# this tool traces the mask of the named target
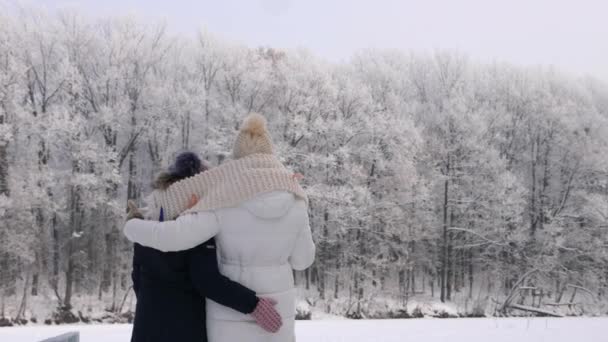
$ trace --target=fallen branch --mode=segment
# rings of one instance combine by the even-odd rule
[[[580,303],[576,303],[573,302],[569,303],[543,303],[543,305],[552,306],[575,306],[579,304]]]
[[[594,301],[597,301],[597,299],[594,293],[588,289],[584,287],[571,284],[567,284],[566,286],[572,288],[580,290],[584,292],[585,292],[591,296]]]
[[[516,304],[510,304],[508,307],[512,309],[515,309],[523,311],[532,312],[549,316],[554,317],[564,317],[563,315],[547,310],[542,309],[533,307]]]

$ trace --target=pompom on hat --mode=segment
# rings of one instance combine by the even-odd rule
[[[233,159],[239,159],[254,154],[268,154],[272,155],[274,152],[274,148],[266,124],[266,120],[262,115],[254,113],[247,116],[242,124],[233,147]]]

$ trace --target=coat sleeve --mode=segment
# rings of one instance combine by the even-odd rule
[[[132,219],[126,222],[124,229],[124,234],[130,241],[165,252],[181,251],[190,249],[215,236],[219,230],[219,223],[215,214],[211,210],[194,214],[182,215],[175,220],[162,222],[137,219]]]
[[[191,250],[189,271],[193,284],[200,294],[220,304],[231,308],[244,314],[248,314],[252,313],[257,305],[259,300],[254,291],[238,283],[233,281],[220,273],[218,266],[215,243],[209,241],[203,245]]]
[[[289,259],[290,264],[294,270],[304,270],[311,266],[314,261],[315,257],[316,248],[312,238],[312,234],[309,222],[308,215],[306,215],[305,224],[300,230],[293,250]]]

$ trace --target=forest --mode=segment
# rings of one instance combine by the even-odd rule
[[[295,274],[300,300],[314,310],[353,318],[384,317],[417,302],[452,303],[468,315],[513,315],[518,307],[576,315],[608,315],[608,84],[589,76],[571,75],[549,66],[516,66],[504,62],[478,62],[457,51],[426,51],[362,50],[343,63],[325,61],[308,51],[245,46],[204,31],[192,36],[173,34],[164,24],[147,24],[130,17],[113,17],[95,21],[74,12],[49,13],[29,10],[11,16],[0,13],[0,315],[3,319],[40,321],[69,314],[85,322],[97,311],[120,316],[133,310],[131,276],[132,245],[122,234],[128,198],[142,205],[154,175],[168,165],[179,151],[194,150],[215,166],[228,158],[240,122],[248,113],[257,112],[266,116],[278,154],[290,169],[304,175],[302,182],[310,198],[310,216],[318,258],[309,270]]]

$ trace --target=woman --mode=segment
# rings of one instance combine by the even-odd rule
[[[263,328],[271,332],[277,331],[281,324],[279,315],[274,308],[271,300],[258,298],[253,291],[221,275],[218,268],[215,240],[209,239],[188,250],[177,252],[164,253],[154,249],[135,244],[132,278],[137,299],[136,312],[132,337],[132,341],[138,342],[165,341],[190,341],[195,342],[208,341],[205,326],[205,296],[244,315],[251,315]],[[155,191],[162,191],[175,182],[202,172],[206,169],[197,156],[192,153],[181,153],[168,172],[162,173],[153,184]],[[131,202],[129,218],[142,217]],[[163,209],[160,208],[154,218],[163,221]]]
[[[179,182],[170,187],[166,193],[156,199],[166,210],[165,215],[172,218],[179,215],[174,221],[160,222],[132,220],[125,225],[124,233],[132,241],[164,251],[177,251],[187,249],[214,236],[219,248],[220,271],[226,276],[256,291],[258,295],[274,299],[278,303],[277,308],[283,319],[283,326],[276,334],[271,335],[258,328],[249,317],[208,300],[207,313],[207,325],[209,340],[213,342],[256,341],[294,342],[295,294],[292,269],[303,270],[309,267],[314,260],[315,246],[312,240],[308,217],[306,195],[291,172],[286,169],[274,155],[273,148],[263,117],[255,114],[248,117],[243,124],[235,143],[233,153],[234,159],[204,173]],[[193,208],[187,209],[187,202],[192,192],[201,198]]]

